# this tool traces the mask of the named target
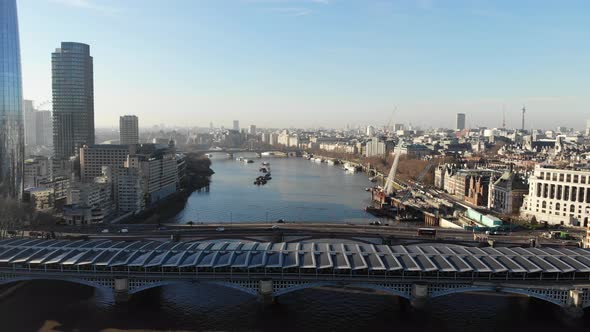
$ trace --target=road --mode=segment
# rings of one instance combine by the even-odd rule
[[[61,236],[74,235],[86,235],[92,238],[147,239],[168,239],[172,236],[179,236],[184,240],[215,238],[270,239],[278,234],[283,238],[311,238],[318,239],[341,238],[345,239],[358,238],[372,238],[405,241],[409,242],[430,239],[417,235],[417,228],[411,227],[357,225],[322,223],[250,223],[248,224],[210,224],[188,225],[171,224],[165,225],[123,225],[97,226],[82,228],[65,228],[56,234]],[[542,231],[522,231],[504,235],[489,235],[456,229],[437,228],[436,240],[454,242],[473,242],[475,234],[500,243],[519,245],[527,245],[533,237],[539,244],[556,246],[563,245],[576,245],[576,241],[565,241],[545,239],[541,237]],[[103,233],[103,229],[108,229],[109,233]],[[120,232],[123,228],[127,232]]]

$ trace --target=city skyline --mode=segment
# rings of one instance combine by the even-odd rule
[[[568,2],[568,7],[548,1],[512,3],[501,1],[486,5],[482,2],[460,1],[451,4],[440,1],[368,1],[361,4],[349,1],[285,0],[175,2],[175,6],[165,6],[155,1],[116,1],[20,0],[24,56],[23,62],[25,98],[41,101],[50,99],[50,53],[55,44],[65,40],[90,44],[96,59],[96,127],[115,127],[120,114],[134,113],[148,126],[161,123],[163,109],[169,124],[206,127],[210,121],[229,127],[233,119],[250,119],[260,127],[344,127],[347,123],[386,124],[389,119],[422,127],[454,127],[454,113],[467,113],[467,127],[501,127],[504,109],[507,127],[520,128],[521,106],[527,105],[527,128],[552,128],[559,125],[583,129],[590,103],[583,90],[588,84],[586,59],[590,49],[585,43],[584,15],[589,5],[582,1]],[[105,22],[98,31],[85,22]],[[166,28],[154,26],[153,21],[166,22]],[[555,114],[559,114],[560,123],[555,123]]]

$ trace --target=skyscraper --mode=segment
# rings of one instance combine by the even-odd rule
[[[465,128],[465,123],[466,115],[463,113],[457,113],[456,118],[456,130],[464,130]]]
[[[36,126],[35,109],[33,105],[33,100],[23,100],[24,106],[24,124],[25,146],[32,146],[36,144]]]
[[[71,42],[62,42],[61,47],[56,49],[52,56],[52,82],[54,118],[53,138],[54,142],[55,158],[66,159],[78,153],[77,149],[86,144],[94,144],[95,139],[94,120],[93,59],[90,55],[90,49],[89,45]]]
[[[23,191],[24,143],[22,84],[19,33],[16,0],[0,0],[0,196],[9,196],[15,198],[21,198]]]
[[[51,111],[47,110],[39,110],[35,112],[36,138],[36,145],[41,146],[52,146],[53,142],[53,124]]]
[[[120,129],[119,127],[120,135],[120,144],[124,145],[139,144],[138,121],[138,117],[134,115],[126,115],[120,117]]]
[[[233,130],[238,131],[240,130],[239,122],[238,120],[234,120],[233,123]]]

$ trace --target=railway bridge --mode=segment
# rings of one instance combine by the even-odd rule
[[[590,307],[590,251],[582,249],[550,248],[478,248],[444,244],[400,245],[394,246],[332,241],[328,243],[303,242],[277,243],[248,242],[223,240],[186,242],[91,240],[70,241],[66,240],[12,239],[0,241],[0,284],[28,280],[59,280],[83,284],[114,292],[116,301],[126,301],[132,294],[151,288],[179,282],[213,284],[232,288],[258,297],[262,302],[272,303],[276,297],[299,290],[323,286],[352,286],[382,291],[408,299],[413,305],[420,306],[430,298],[465,292],[493,292],[520,294],[550,302],[563,308],[566,313],[576,316],[583,315],[584,309]]]

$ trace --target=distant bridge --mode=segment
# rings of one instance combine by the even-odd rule
[[[13,239],[0,241],[0,283],[39,279],[62,280],[114,291],[117,300],[125,300],[129,295],[151,288],[178,282],[194,282],[220,285],[258,296],[263,302],[271,302],[275,297],[303,289],[329,285],[349,285],[383,291],[405,298],[418,305],[427,299],[456,293],[480,291],[521,294],[551,302],[579,316],[590,304],[590,251],[582,249],[525,248],[475,248],[440,244],[419,246],[393,246],[356,243],[315,243],[311,242],[277,243],[210,241],[180,242],[91,240],[87,241]]]
[[[194,150],[193,152],[206,154],[211,153],[225,153],[232,156],[237,153],[254,153],[260,156],[263,153],[269,152],[270,153],[277,153],[284,154],[295,153],[299,153],[303,150],[297,149],[279,149],[275,150],[263,149],[252,149],[230,148],[225,148],[215,149],[208,149]]]

